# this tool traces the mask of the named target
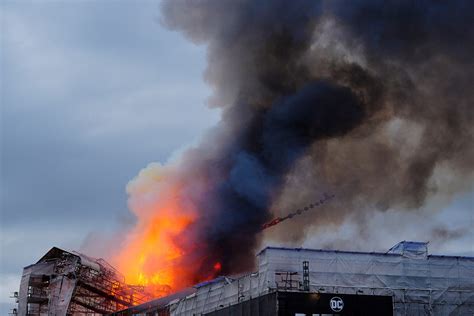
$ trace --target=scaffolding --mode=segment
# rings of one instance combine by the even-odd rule
[[[124,277],[104,260],[91,258],[79,253],[65,251],[54,247],[35,264],[25,267],[22,278],[18,298],[18,316],[34,316],[53,315],[57,316],[76,315],[85,315],[90,316],[106,314],[143,303],[152,297],[145,292],[144,287],[125,284]]]

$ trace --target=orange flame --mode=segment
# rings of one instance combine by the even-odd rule
[[[193,249],[185,249],[190,243],[183,243],[182,241],[193,237],[187,236],[189,226],[197,219],[197,212],[189,205],[179,200],[180,192],[180,186],[169,169],[157,164],[152,164],[140,172],[138,176],[128,184],[127,190],[130,196],[129,201],[130,207],[137,217],[136,227],[125,237],[125,244],[118,255],[112,260],[120,272],[124,274],[127,283],[145,286],[147,291],[158,297],[168,294],[172,291],[192,285],[196,280],[210,279],[213,275],[204,277],[196,276],[196,268],[201,262],[186,262],[185,258]],[[221,263],[216,263],[214,267],[215,273],[221,270]]]
[[[194,221],[194,214],[181,214],[179,206],[169,201],[163,205],[157,206],[156,213],[154,216],[138,223],[132,239],[118,257],[118,268],[125,276],[128,283],[149,286],[167,286],[174,288],[180,286],[177,275],[181,274],[180,279],[184,271],[180,271],[179,265],[180,259],[186,251],[178,246],[175,240],[186,228],[190,224]]]

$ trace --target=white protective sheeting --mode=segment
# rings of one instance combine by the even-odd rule
[[[309,261],[310,292],[376,295],[391,295],[394,303],[394,315],[474,315],[474,258],[427,255],[426,243],[409,243],[397,245],[387,253],[365,253],[286,248],[266,248],[258,254],[258,272],[233,279],[221,278],[198,287],[196,293],[182,299],[170,303],[171,315],[190,315],[210,312],[231,305],[277,290],[299,291],[292,284],[302,283],[302,261]],[[292,282],[282,283],[282,274],[287,278],[291,275]]]

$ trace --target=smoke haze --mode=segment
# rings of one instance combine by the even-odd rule
[[[182,32],[189,40],[208,47],[208,67],[204,76],[214,91],[209,103],[222,111],[221,121],[198,145],[185,152],[173,165],[158,167],[166,170],[166,179],[179,187],[176,198],[193,209],[194,219],[185,232],[174,235],[174,242],[187,251],[180,261],[193,262],[200,258],[194,275],[208,275],[215,262],[221,262],[223,274],[242,272],[253,266],[253,252],[262,240],[261,225],[275,216],[280,216],[320,197],[323,192],[336,193],[335,200],[305,217],[286,222],[267,234],[267,238],[301,243],[309,230],[329,224],[339,225],[349,215],[362,223],[367,213],[387,210],[414,211],[423,207],[428,197],[439,195],[449,200],[452,195],[472,187],[474,160],[473,94],[474,4],[470,1],[275,1],[166,1],[162,4],[163,22],[170,29]],[[153,189],[130,191],[130,207],[135,210],[145,203],[159,203],[162,182]],[[453,235],[441,227],[432,233],[440,238]],[[132,183],[143,183],[140,174]],[[145,186],[154,187],[152,177]]]

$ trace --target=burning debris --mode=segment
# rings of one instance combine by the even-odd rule
[[[301,201],[310,200],[313,192],[336,191],[341,198],[320,210],[321,214],[331,214],[331,223],[340,223],[348,211],[355,212],[383,211],[389,209],[413,210],[421,207],[430,195],[443,192],[448,197],[472,183],[474,155],[472,68],[474,1],[433,2],[429,1],[278,1],[164,1],[162,7],[163,21],[170,29],[179,31],[196,43],[207,45],[209,64],[205,77],[215,92],[210,103],[222,110],[222,120],[197,146],[186,151],[178,161],[168,165],[150,164],[127,187],[130,208],[137,218],[137,224],[124,239],[120,253],[114,259],[114,263],[126,276],[128,282],[157,287],[159,292],[169,287],[175,290],[223,274],[237,273],[248,270],[254,265],[253,252],[262,240],[261,230],[279,218],[276,210],[292,208]],[[306,227],[328,224],[328,217],[308,215],[297,224],[302,228],[294,232],[294,240],[304,239]],[[448,191],[441,175],[447,172],[455,176]],[[284,228],[281,224],[273,238],[279,238]]]

